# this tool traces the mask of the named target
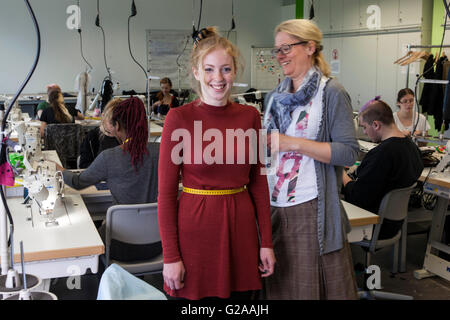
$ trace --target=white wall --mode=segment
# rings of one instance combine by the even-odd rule
[[[420,29],[426,16],[429,12],[422,9],[422,0],[315,0],[314,4],[315,12],[315,21],[324,34],[324,53],[326,60],[330,62],[333,60],[332,51],[337,50],[340,67],[340,74],[333,74],[342,84],[351,96],[353,109],[357,110],[369,100],[379,95],[396,111],[395,103],[398,90],[406,87],[406,68],[392,63],[405,54],[407,44],[420,44],[426,41],[424,28]],[[370,32],[367,27],[367,20],[369,16],[367,9],[369,5],[377,5],[381,8],[380,17],[380,23],[381,29],[377,32]],[[415,75],[421,71],[421,62],[410,63],[409,87],[414,88],[416,78]],[[309,13],[310,1],[305,1],[305,12]]]
[[[78,73],[85,70],[85,65],[80,55],[78,31],[66,28],[66,21],[69,16],[66,12],[67,6],[77,4],[76,0],[30,0],[41,30],[41,56],[36,70],[23,93],[28,94],[44,92],[46,83],[59,83],[63,91],[74,91],[75,78]],[[33,25],[23,0],[0,0],[0,94],[16,92],[32,65],[35,53],[36,43]],[[121,86],[120,91],[134,89],[138,91],[145,91],[145,81],[143,72],[132,60],[129,54],[127,39],[127,19],[130,14],[131,0],[100,0],[100,22],[105,31],[107,61],[114,81],[119,81]],[[138,13],[131,21],[131,43],[134,57],[147,69],[146,40],[146,29],[192,29],[193,18],[197,25],[200,1],[195,1],[194,18],[193,13],[193,0],[135,0]],[[246,69],[240,82],[250,83],[250,60],[251,46],[273,46],[273,29],[281,20],[281,0],[234,0],[234,11],[237,35],[237,44],[243,54],[246,64]],[[94,23],[97,13],[96,0],[80,0],[81,11],[81,22],[84,55],[93,67],[90,91],[94,87],[98,90],[103,79],[107,74],[103,58],[103,43],[101,31]],[[228,30],[231,24],[231,0],[204,0],[201,26],[215,25],[221,30]]]

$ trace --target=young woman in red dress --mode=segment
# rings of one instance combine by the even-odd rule
[[[231,42],[217,34],[214,27],[200,30],[195,37],[191,60],[195,89],[200,98],[186,105],[170,110],[166,118],[162,134],[159,164],[158,216],[163,248],[164,266],[163,274],[165,291],[171,296],[188,299],[199,299],[212,297],[225,298],[236,298],[249,297],[253,291],[261,289],[261,277],[270,276],[274,270],[275,258],[272,247],[269,195],[263,161],[255,161],[251,154],[252,146],[259,146],[250,139],[233,139],[236,145],[227,143],[230,134],[239,132],[258,133],[261,126],[261,116],[254,107],[241,105],[230,101],[231,88],[240,64],[239,50]],[[183,190],[178,198],[180,174]]]

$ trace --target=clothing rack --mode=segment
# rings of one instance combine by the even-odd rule
[[[420,48],[428,49],[435,48],[450,48],[450,45],[416,45],[408,44],[407,47],[407,51],[408,53],[411,49]],[[419,82],[424,83],[446,84],[448,84],[448,80],[439,80],[421,79],[423,80],[419,80]],[[407,67],[406,76],[406,84],[405,88],[409,88],[409,76],[410,66],[408,63]],[[414,121],[415,113],[413,109],[412,119],[412,123],[413,125],[411,131],[411,135],[415,134],[414,133],[413,131],[414,129]],[[418,112],[418,110],[419,106],[416,106]],[[439,128],[436,129],[440,130]]]
[[[450,45],[441,45],[443,46],[437,45],[416,45],[408,44],[407,47],[407,51],[408,53],[411,49],[418,48],[429,48],[427,49],[436,48],[450,48]],[[404,87],[408,88],[409,86],[409,75],[410,67],[408,63],[407,67],[406,78],[406,86]]]

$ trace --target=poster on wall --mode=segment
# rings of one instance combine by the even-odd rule
[[[252,47],[251,60],[251,87],[260,90],[272,90],[282,81],[284,77],[283,72],[275,56],[271,53],[272,47],[262,48]]]
[[[174,89],[183,88],[190,88],[190,75],[189,60],[192,48],[191,30],[147,30],[147,68],[150,76],[163,78],[168,76],[172,81]],[[154,80],[150,84],[151,88],[160,88],[159,80]]]

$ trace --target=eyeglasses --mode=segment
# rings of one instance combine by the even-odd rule
[[[413,97],[412,99],[406,99],[399,102],[402,104],[406,104],[415,102],[414,101]]]
[[[281,52],[281,53],[285,55],[290,53],[292,46],[298,45],[302,45],[307,43],[310,41],[304,40],[299,42],[291,44],[283,44],[278,48],[273,48],[270,52],[274,55],[276,55]]]

